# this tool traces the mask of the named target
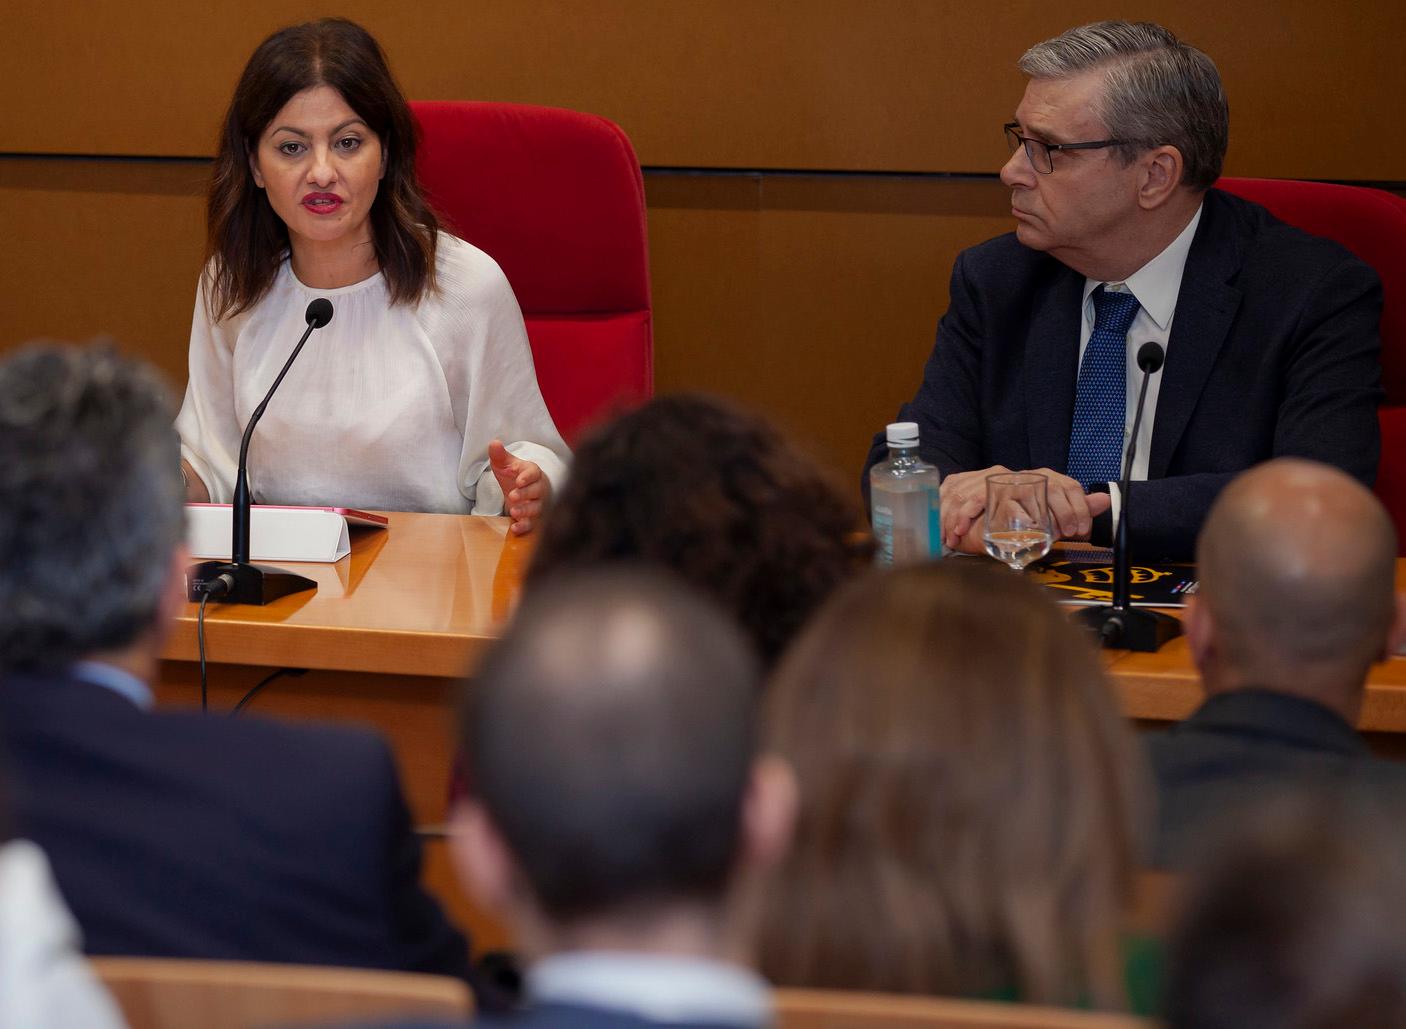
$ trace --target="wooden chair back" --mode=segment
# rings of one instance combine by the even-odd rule
[[[780,989],[773,992],[777,1029],[1153,1029],[1154,1023],[1134,1016],[995,1002],[818,990]]]
[[[361,1021],[400,1016],[453,1020],[468,1018],[473,1008],[467,984],[449,977],[377,970],[220,961],[150,958],[101,957],[92,959],[93,968],[115,998],[131,1029],[238,1029],[334,1020]]]

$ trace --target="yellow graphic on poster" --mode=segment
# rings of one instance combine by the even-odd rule
[[[1067,560],[1059,560],[1033,567],[1028,574],[1036,582],[1059,592],[1061,601],[1083,604],[1106,604],[1112,601],[1113,565],[1093,565]],[[1167,564],[1163,565],[1135,565],[1130,567],[1130,601],[1136,604],[1152,606],[1182,606],[1187,596],[1196,593],[1195,567],[1188,564]]]

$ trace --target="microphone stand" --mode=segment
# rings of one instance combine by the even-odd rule
[[[1130,601],[1131,583],[1127,537],[1132,485],[1131,474],[1150,376],[1161,369],[1164,357],[1163,347],[1154,342],[1147,342],[1138,351],[1138,363],[1143,375],[1133,428],[1120,484],[1121,510],[1115,530],[1112,605],[1079,610],[1075,617],[1098,634],[1102,647],[1155,653],[1165,643],[1183,633],[1179,619],[1151,609],[1132,607]]]
[[[207,561],[194,564],[187,569],[188,600],[198,601],[207,596],[229,603],[265,605],[281,597],[318,588],[315,580],[280,568],[250,563],[251,500],[247,469],[247,454],[254,429],[276,391],[313,331],[326,325],[333,317],[330,301],[320,298],[311,302],[306,313],[307,328],[263,399],[251,416],[242,438],[232,508],[232,544],[230,561]]]

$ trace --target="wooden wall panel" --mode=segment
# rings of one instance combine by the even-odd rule
[[[1095,0],[974,5],[961,0],[421,0],[413,4],[352,0],[335,4],[268,0],[54,4],[47,0],[6,0],[0,30],[0,152],[205,155],[242,63],[259,39],[279,26],[329,12],[363,21],[383,41],[410,95],[427,98],[484,98],[568,106],[607,115],[626,127],[646,164],[663,166],[976,172],[993,169],[1003,154],[997,127],[1017,103],[1022,81],[1012,64],[1026,46],[1075,24],[1111,13]],[[1162,21],[1213,54],[1223,70],[1233,108],[1232,173],[1373,180],[1406,178],[1406,136],[1381,131],[1406,89],[1399,45],[1406,32],[1406,5],[1394,0],[1325,4],[1315,0],[1133,0],[1116,13]]]
[[[206,164],[32,160],[0,160],[0,347],[39,337],[82,340],[105,334],[154,361],[177,387],[184,388],[191,317],[202,250]]]
[[[789,177],[649,177],[648,182],[656,309],[656,382],[660,391],[701,388],[737,397],[767,412],[811,446],[849,482],[855,482],[870,439],[914,392],[946,299],[950,272],[957,251],[1007,229],[1008,194],[994,181],[961,180]]]

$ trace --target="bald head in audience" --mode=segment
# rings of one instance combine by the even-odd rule
[[[681,584],[653,573],[617,569],[567,575],[532,593],[467,690],[462,727],[471,793],[455,819],[460,873],[479,900],[512,922],[520,948],[532,959],[567,950],[655,951],[749,961],[750,892],[759,872],[778,858],[790,833],[795,788],[784,764],[757,756],[757,707],[761,673],[748,643],[729,619]]]
[[[1385,509],[1367,489],[1337,469],[1309,461],[1285,458],[1263,464],[1236,478],[1216,500],[1198,540],[1199,593],[1188,607],[1185,630],[1209,694],[1259,687],[1302,696],[1335,710],[1349,722],[1356,722],[1367,671],[1402,638],[1402,605],[1394,590],[1396,535]]]

